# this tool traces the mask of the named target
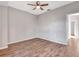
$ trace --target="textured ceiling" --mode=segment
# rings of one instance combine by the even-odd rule
[[[48,3],[48,6],[43,7],[44,9],[42,12],[40,9],[32,10],[33,8],[33,6],[26,5],[28,4],[26,3],[31,3],[32,4],[36,2],[34,1],[8,1],[8,6],[18,9],[29,12],[30,13],[36,15],[43,14],[41,13],[47,12],[47,9],[54,10],[52,9],[58,8],[65,5],[72,3],[74,1],[41,1],[40,0],[41,4],[46,3]],[[7,5],[7,2],[0,2],[0,6],[2,4],[3,5]]]

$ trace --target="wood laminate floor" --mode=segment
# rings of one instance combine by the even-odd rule
[[[33,39],[21,42],[13,44],[10,44],[8,49],[1,50],[0,53],[1,58],[2,56],[7,57],[48,57],[57,56],[61,57],[68,56],[67,53],[67,46],[60,44],[48,41],[43,39],[42,39],[37,38]]]

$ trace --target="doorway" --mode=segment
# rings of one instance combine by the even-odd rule
[[[69,15],[68,16],[68,39],[73,38],[78,38],[78,23],[77,14],[71,14]]]

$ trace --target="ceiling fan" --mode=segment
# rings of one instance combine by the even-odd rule
[[[30,3],[26,4],[29,5],[34,6],[33,10],[38,9],[43,10],[45,10],[41,7],[48,6],[48,4],[41,4],[40,1],[36,1],[36,4],[28,4]]]

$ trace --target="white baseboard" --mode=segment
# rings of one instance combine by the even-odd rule
[[[8,46],[3,46],[5,47],[0,47],[0,50],[8,48]]]
[[[16,41],[12,42],[7,43],[10,44],[11,44],[23,41],[28,40],[35,38],[36,37],[30,37],[32,38],[28,38]]]
[[[67,43],[55,41],[51,39],[39,37],[40,38],[48,41],[55,42],[60,44],[67,45]]]
[[[55,41],[51,39],[40,37],[33,37],[25,39],[12,42],[7,43],[10,44],[11,44],[23,41],[28,40],[35,38],[37,38],[44,39],[49,41],[54,42],[65,45],[67,45],[67,43]]]

